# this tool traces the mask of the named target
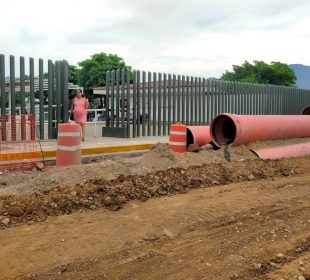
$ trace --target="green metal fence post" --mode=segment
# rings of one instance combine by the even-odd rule
[[[224,82],[221,80],[219,80],[219,85],[218,100],[219,114],[224,113],[225,113],[225,106],[224,101],[225,103],[224,92],[225,88],[224,87]]]
[[[61,62],[62,66],[62,72],[61,70],[62,76],[62,88],[63,104],[62,108],[63,112],[63,116],[64,116],[62,120],[65,123],[67,123],[69,119],[69,91],[68,87],[69,77],[69,65],[67,61],[65,60],[64,60]]]
[[[215,89],[215,81],[211,80],[209,80],[209,93],[210,101],[209,99],[210,116],[210,123],[215,115],[215,91],[214,93]]]
[[[162,73],[159,73],[158,76],[158,136],[161,136],[162,134],[162,96],[161,92],[162,86]]]
[[[25,116],[26,112],[25,103],[25,62],[24,57],[20,57],[20,88],[21,112],[21,140],[26,140],[26,120]]]
[[[30,77],[30,113],[31,113],[33,117],[31,120],[35,123],[30,124],[35,127],[36,125],[36,118],[37,118],[35,110],[35,103],[34,84],[34,60],[33,58],[29,58],[29,63],[30,73],[29,71]],[[35,130],[31,129],[31,140],[34,140],[35,138]]]
[[[164,136],[167,135],[167,119],[166,121],[167,115],[167,88],[166,90],[167,84],[167,76],[165,73],[163,76],[163,109],[162,107],[163,113],[163,134]]]
[[[206,98],[206,102],[207,118],[207,124],[211,123],[212,115],[212,106],[213,104],[211,98],[211,82],[208,78],[206,81],[206,94],[207,94]]]
[[[64,59],[61,63],[62,69],[61,68],[62,80],[62,114],[63,116],[62,121],[65,123],[67,123],[69,119],[69,92],[68,88],[69,76],[69,66],[67,61],[65,60]]]
[[[115,125],[115,70],[112,70],[111,73],[111,119],[110,123],[111,127],[114,127]]]
[[[151,109],[152,109],[152,93],[151,89],[152,85],[152,73],[150,72],[148,72],[148,117],[147,121],[148,129],[147,128],[148,132],[147,131],[148,136],[151,136],[151,121],[153,117]]]
[[[61,65],[60,61],[56,61],[55,66],[56,84],[56,122],[57,132],[58,130],[58,126],[61,122]]]
[[[0,54],[0,84],[1,102],[1,128],[2,141],[5,141],[7,137],[6,136],[6,101],[5,82],[5,56],[2,54]]]
[[[236,90],[237,84],[235,81],[233,82],[232,83],[232,98],[231,113],[238,114],[238,98]]]
[[[202,125],[202,84],[201,77],[199,77],[198,80],[198,124],[201,125]]]
[[[40,130],[39,128],[40,134],[40,139],[43,140],[44,138],[44,93],[43,74],[44,76],[43,63],[43,59],[40,58],[39,61],[39,124]]]
[[[172,94],[171,88],[171,84],[172,80],[171,82],[172,77],[171,74],[168,74],[168,134],[170,134],[171,120],[172,111],[173,107],[172,109],[171,96],[172,98],[171,94]]]
[[[11,55],[10,56],[10,85],[11,103],[11,137],[12,141],[16,141],[16,102],[15,83],[15,57]]]
[[[63,83],[63,107],[64,115],[63,122],[66,123],[68,122],[69,118],[69,94],[68,85],[69,79],[68,77],[69,73],[69,69],[68,62],[65,60],[62,61],[63,70],[62,68],[63,79],[62,77]]]
[[[226,111],[230,113],[231,112],[232,90],[232,86],[233,86],[232,82],[226,82]]]
[[[173,90],[173,94],[172,92],[173,96],[172,95],[173,99],[173,102],[171,103],[173,103],[172,107],[173,105],[172,116],[173,118],[172,123],[176,123],[176,75],[173,75],[173,86],[172,84]]]
[[[106,74],[106,94],[105,98],[106,116],[106,127],[110,127],[110,123],[111,119],[110,112],[111,112],[110,107],[111,102],[110,101],[110,96],[111,78],[111,71],[107,71]],[[128,131],[127,132],[128,134]]]
[[[119,127],[120,125],[120,108],[119,104],[120,100],[120,71],[118,68],[115,73],[116,77],[116,85],[115,104],[116,110],[115,108],[116,120],[116,127]]]
[[[146,136],[146,131],[145,127],[146,121],[146,88],[146,73],[144,70],[142,73],[142,136]]]
[[[176,95],[177,99],[177,121],[180,122],[181,122],[181,95],[180,85],[181,81],[180,83],[181,76],[179,74],[177,77],[177,97]]]
[[[137,85],[137,72],[135,69],[133,72],[133,105],[133,138],[136,138],[137,136]]]
[[[205,125],[207,124],[206,111],[206,80],[204,77],[202,80],[202,104],[203,102],[202,111],[202,124]]]
[[[198,91],[197,87],[198,85],[198,79],[196,76],[194,79],[194,109],[195,119],[194,124],[197,125],[198,125],[198,107],[199,109],[198,100]]]
[[[136,87],[136,113],[137,131],[137,137],[139,137],[141,133],[140,134],[141,128],[141,73],[142,72],[138,71],[136,73],[136,82],[137,80]]]
[[[0,54],[0,84],[1,102],[1,113],[2,117],[1,118],[3,122],[3,115],[7,114],[6,113],[6,100],[5,83],[5,56],[2,54]],[[3,123],[2,126],[3,128]]]
[[[214,82],[214,105],[215,109],[214,114],[215,114],[214,116],[218,115],[219,113],[219,105],[218,107],[219,103],[219,82],[220,81],[216,80]]]
[[[126,116],[127,128],[127,138],[130,138],[131,131],[130,116],[131,104],[130,91],[130,87],[131,71],[130,69],[126,69],[126,88],[126,100],[127,98],[126,107],[127,105],[126,110],[127,118]]]
[[[55,82],[54,65],[52,61],[50,60],[48,60],[48,137],[49,139],[53,139],[54,138],[53,131],[53,108],[54,102],[53,98],[55,89],[54,82]]]
[[[156,119],[157,106],[156,108],[157,104],[156,99],[157,99],[157,95],[156,91],[157,91],[156,87],[156,83],[157,75],[156,73],[153,73],[153,136],[156,136],[156,131],[157,117]]]
[[[189,76],[186,76],[186,125],[189,125],[190,123],[190,80]]]
[[[195,106],[194,99],[194,79],[195,78],[191,77],[190,94],[190,100],[191,98],[190,102],[191,106],[189,107],[191,108],[190,111],[190,125],[194,125],[194,104]]]
[[[186,103],[185,88],[185,77],[186,76],[182,75],[181,86],[181,90],[182,102],[181,119],[182,123],[185,124],[185,119],[186,113],[185,111],[186,105],[185,101]]]
[[[121,127],[124,128],[125,126],[125,89],[126,83],[125,81],[126,71],[127,70],[123,69],[121,71],[121,99],[120,103],[121,117]]]

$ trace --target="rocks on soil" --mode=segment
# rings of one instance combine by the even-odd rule
[[[5,219],[2,219],[1,223],[3,224],[1,225],[8,226],[10,222],[10,219],[8,218],[3,218]]]

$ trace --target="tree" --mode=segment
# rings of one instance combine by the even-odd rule
[[[77,66],[73,65],[69,65],[68,68],[68,78],[69,82],[70,82],[76,85],[79,84],[79,74],[80,70]]]
[[[126,65],[123,59],[116,55],[108,54],[101,52],[102,53],[94,54],[90,58],[78,63],[81,68],[78,75],[79,85],[83,86],[86,92],[90,93],[92,88],[98,86],[104,86],[106,83],[106,72],[109,70],[125,69]]]
[[[280,62],[271,62],[271,64],[268,64],[262,61],[254,61],[254,64],[252,64],[247,61],[245,61],[241,66],[233,65],[233,72],[226,71],[220,79],[228,81],[235,81],[253,83],[278,85],[287,86],[291,87],[295,85],[296,77],[294,70],[290,69],[288,65]]]

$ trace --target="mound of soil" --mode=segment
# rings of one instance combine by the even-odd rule
[[[42,171],[8,172],[4,172],[0,177],[0,195],[17,194],[31,194],[36,193],[40,194],[58,187],[69,186],[86,183],[84,182],[95,179],[114,180],[120,175],[145,175],[151,172],[166,170],[169,168],[188,168],[192,166],[199,166],[220,163],[225,163],[228,159],[233,162],[239,161],[258,160],[256,156],[249,149],[257,149],[266,147],[284,145],[303,142],[310,141],[310,137],[302,139],[292,139],[272,141],[266,141],[237,146],[230,146],[226,149],[213,150],[208,146],[203,148],[197,153],[176,153],[170,150],[167,145],[158,143],[151,150],[140,156],[126,157],[115,156],[101,161],[78,166],[60,167],[53,167]]]
[[[86,181],[82,184],[58,187],[44,193],[31,195],[12,195],[0,197],[0,218],[5,219],[9,218],[11,223],[6,223],[3,226],[20,223],[33,220],[38,221],[44,220],[49,216],[68,214],[85,209],[95,209],[99,207],[106,207],[112,210],[119,210],[123,204],[131,200],[146,200],[150,198],[179,193],[184,193],[193,189],[226,184],[234,182],[250,181],[270,178],[276,176],[288,176],[296,174],[305,174],[309,168],[309,158],[301,158],[297,164],[294,159],[279,161],[270,161],[266,162],[260,161],[237,162],[190,167],[189,169],[176,168],[150,173],[143,176],[139,175],[131,175],[127,176],[121,175],[117,178],[112,180],[107,180],[100,178]]]

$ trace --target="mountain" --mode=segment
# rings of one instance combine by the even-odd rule
[[[297,78],[296,84],[298,88],[310,89],[310,66],[308,66],[300,64],[292,64],[288,66],[294,71]]]

